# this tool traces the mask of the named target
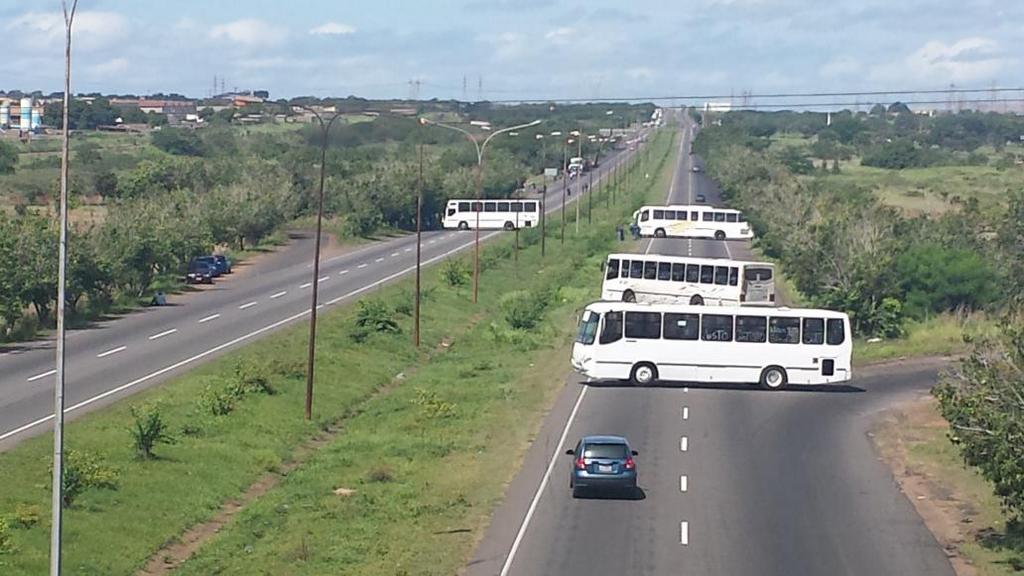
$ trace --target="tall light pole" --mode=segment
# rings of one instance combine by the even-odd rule
[[[545,237],[546,233],[544,200],[547,192],[547,176],[546,172],[547,168],[547,145],[544,134],[538,134],[534,137],[538,140],[542,140],[542,167],[543,173],[542,188],[539,200],[540,214],[541,240],[541,252],[542,260],[545,255]]]
[[[473,303],[478,303],[479,279],[479,240],[480,236],[479,215],[482,208],[481,200],[482,192],[482,176],[484,152],[488,143],[497,135],[538,125],[542,122],[538,119],[528,123],[504,128],[492,132],[480,143],[476,135],[460,127],[436,121],[421,117],[419,121],[423,124],[433,125],[459,132],[466,136],[474,145],[477,153],[476,196],[477,203],[474,245]],[[486,131],[490,129],[489,123],[483,122],[474,123]]]
[[[66,329],[64,318],[65,314],[67,262],[68,183],[69,177],[69,138],[70,132],[69,119],[72,27],[78,0],[73,0],[69,11],[66,0],[61,1],[65,25],[65,74],[63,108],[62,112],[63,126],[61,160],[59,215],[60,219],[57,309],[56,371],[54,395],[54,426],[53,443],[50,561],[50,576],[59,576],[61,571],[63,487],[63,445]]]
[[[563,141],[563,169],[562,178],[563,184],[561,210],[560,243],[564,245],[565,235],[565,215],[566,199],[569,190],[568,175],[567,171],[568,161],[567,153],[568,145],[572,143],[573,139],[568,139],[567,141]]]
[[[580,210],[580,206],[582,199],[582,164],[580,167],[580,171],[577,176],[579,180],[577,184],[578,197],[575,206],[575,218],[574,220],[575,232],[578,236],[579,230]],[[581,131],[576,130],[569,133],[574,137],[578,144],[578,158],[582,157],[582,143],[583,135]]]
[[[324,196],[325,172],[329,130],[335,121],[340,117],[341,113],[337,112],[325,123],[321,115],[316,110],[303,106],[303,108],[312,113],[320,125],[321,131],[321,158],[315,243],[315,250],[313,266],[313,274],[311,284],[312,292],[310,308],[310,321],[305,406],[304,414],[306,420],[311,420],[314,372],[319,274]]]

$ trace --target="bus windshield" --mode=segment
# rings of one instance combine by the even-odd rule
[[[589,310],[584,312],[580,322],[579,329],[576,342],[587,345],[593,344],[596,336],[600,315]]]

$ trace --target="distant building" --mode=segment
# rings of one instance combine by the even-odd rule
[[[732,104],[729,102],[711,102],[709,101],[704,103],[703,112],[729,112],[732,108]]]
[[[0,98],[0,129],[7,130],[17,130],[21,132],[39,131],[42,127],[43,103],[28,97],[18,99]]]

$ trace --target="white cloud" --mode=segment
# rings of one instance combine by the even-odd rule
[[[6,23],[7,38],[15,37],[21,44],[31,49],[51,49],[56,45],[62,46],[65,32],[65,22],[61,12],[28,12],[14,18]],[[77,13],[73,25],[73,43],[75,48],[88,51],[107,46],[119,40],[125,36],[129,28],[127,19],[115,12],[83,11]]]
[[[575,32],[574,28],[568,27],[561,27],[548,31],[545,35],[545,39],[553,44],[560,45],[565,45],[570,43]]]
[[[129,60],[122,57],[118,57],[90,67],[90,71],[94,74],[102,76],[111,76],[126,73],[129,68]]]
[[[969,83],[994,79],[1001,72],[1015,63],[1014,59],[1002,52],[995,40],[983,37],[970,37],[961,39],[950,44],[935,40],[929,41],[908,55],[904,60],[876,67],[869,73],[872,80],[882,83],[905,83],[911,81],[928,84]]]
[[[825,63],[819,70],[819,75],[826,79],[848,78],[860,75],[863,69],[863,65],[855,58],[848,56],[838,56]]]
[[[313,28],[309,30],[309,34],[314,35],[348,35],[356,32],[356,28],[348,24],[333,22],[329,22]]]
[[[489,44],[493,47],[493,56],[498,59],[503,60],[516,60],[524,58],[531,54],[534,47],[527,41],[527,37],[521,33],[511,32],[505,32],[497,34],[478,37],[476,40]]]
[[[247,46],[265,46],[281,44],[287,37],[287,30],[258,19],[243,19],[215,26],[209,31],[209,36],[214,39],[223,39]]]

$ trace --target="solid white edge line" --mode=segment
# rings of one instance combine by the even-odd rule
[[[256,305],[257,303],[256,301],[252,301],[247,303],[246,303],[238,307],[239,310],[243,310],[251,307]]]
[[[503,565],[499,576],[507,576],[514,560],[516,554],[534,513],[548,483],[556,463],[562,452],[562,448],[575,417],[589,387],[582,386],[575,404],[564,427],[548,466],[536,491]]]
[[[115,348],[114,348],[101,353],[96,356],[98,358],[103,358],[117,353],[125,350],[128,346],[120,346]]]
[[[52,370],[32,376],[27,379],[28,382],[31,382],[56,374],[56,370],[52,368]]]
[[[301,285],[300,288],[301,289],[309,288],[312,284],[309,282],[308,282]]]
[[[329,276],[326,276],[318,278],[318,283],[321,283],[329,279]]]
[[[281,291],[279,292],[274,294],[270,296],[270,299],[275,299],[283,296],[287,294],[287,291]]]
[[[680,440],[680,449],[683,453],[688,451],[688,439],[686,436],[682,436]]]
[[[682,521],[680,524],[680,544],[685,546],[689,544],[689,527],[687,521]]]
[[[684,493],[688,491],[688,479],[687,475],[681,475],[680,478],[680,491]]]
[[[177,328],[173,328],[163,332],[149,336],[147,340],[155,340],[172,334],[177,332]]]
[[[213,354],[258,335],[308,315],[307,310],[278,321],[214,347],[196,355],[180,361],[132,381],[82,401],[65,409],[65,414],[82,408],[105,398],[136,386],[144,382]],[[326,305],[332,305],[345,299],[377,287],[377,286],[416,269],[414,265],[361,288],[350,292],[326,303]],[[54,419],[51,414],[7,432],[0,434],[1,441]],[[422,262],[420,266],[425,266],[471,246],[473,242],[468,242],[445,253]],[[217,318],[221,314],[214,314],[200,321]],[[499,232],[495,232],[481,237],[481,240],[489,238]]]
[[[212,320],[216,319],[220,317],[220,314],[214,314],[203,318],[198,321],[198,323],[205,323]]]

